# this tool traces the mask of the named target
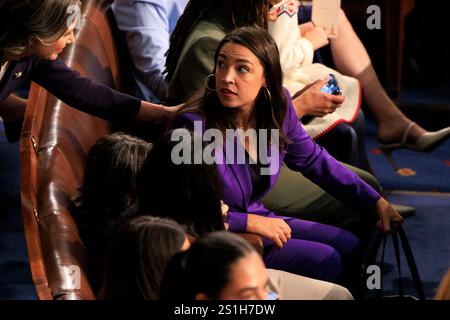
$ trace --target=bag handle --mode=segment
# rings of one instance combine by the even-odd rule
[[[381,269],[380,280],[382,287],[384,282],[383,279],[384,261],[385,256],[386,242],[387,237],[381,234],[383,233],[379,232],[377,236],[377,238],[380,237],[380,239],[382,242],[383,248],[382,246],[382,251],[380,265]],[[383,290],[382,288],[378,290],[377,291],[377,298],[380,299],[382,298],[382,294]],[[376,250],[378,253],[378,248]],[[377,255],[376,252],[375,255]]]
[[[421,301],[426,299],[424,291],[423,286],[415,261],[411,248],[404,229],[400,226],[398,229],[398,234],[400,238],[402,245],[405,257],[407,261],[408,265],[415,287],[418,297]],[[397,265],[400,267],[400,264]]]
[[[419,300],[426,300],[422,282],[420,278],[413,254],[408,240],[405,232],[402,226],[399,226],[392,234],[394,248],[397,265],[398,276],[399,282],[399,293],[400,297],[404,297],[404,290],[403,283],[401,275],[401,265],[399,239],[400,238],[401,243],[402,247],[414,284],[417,295]]]
[[[403,283],[401,273],[401,267],[400,250],[399,245],[398,236],[396,232],[394,232],[392,233],[392,237],[394,248],[397,265],[397,267],[399,286],[399,293],[400,297],[404,297]]]
[[[419,300],[426,300],[422,282],[415,261],[410,245],[405,232],[402,226],[398,226],[397,231],[392,231],[392,236],[395,254],[397,265],[398,276],[399,280],[399,295],[404,298],[404,291],[403,282],[401,276],[401,266],[400,251],[399,238],[401,243],[408,266],[412,277],[417,295]],[[386,244],[387,238],[380,230],[377,235],[377,241],[383,241],[383,245],[380,264],[382,270],[383,270]],[[382,290],[378,290],[377,298],[382,298]],[[383,274],[381,274],[381,283],[384,284],[383,278]],[[375,248],[375,258],[377,255],[378,248]],[[376,241],[376,247],[379,247],[379,242]]]

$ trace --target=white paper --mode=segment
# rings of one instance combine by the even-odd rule
[[[341,4],[341,0],[313,0],[312,9],[312,20],[315,24],[315,25],[324,27],[327,34],[328,38],[337,38],[338,34],[339,15],[339,11]]]

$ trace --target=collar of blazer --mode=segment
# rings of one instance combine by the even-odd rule
[[[26,61],[10,61],[7,65],[1,78],[0,79],[0,101],[2,101],[8,97],[17,87],[24,78],[26,78],[28,62]]]
[[[0,81],[2,80],[5,73],[8,67],[9,63],[9,61],[5,62],[2,66],[1,64],[0,73]]]

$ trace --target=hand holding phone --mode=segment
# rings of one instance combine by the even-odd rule
[[[322,117],[330,113],[334,112],[337,108],[341,106],[345,99],[344,94],[340,89],[339,86],[333,77],[329,76],[323,79],[320,79],[306,86],[301,90],[295,94],[294,93],[293,102],[294,108],[298,117],[306,119],[306,116],[315,117]]]
[[[276,293],[272,291],[268,291],[268,300],[280,300],[280,296]]]
[[[322,87],[320,91],[323,92],[334,95],[342,95],[342,91],[338,83],[336,78],[333,74],[329,74],[329,81],[323,86]]]

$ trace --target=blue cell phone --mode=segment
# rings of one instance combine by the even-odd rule
[[[341,95],[342,93],[342,91],[338,83],[336,78],[333,74],[329,74],[330,79],[329,80],[321,89],[321,92],[323,92],[334,95]]]
[[[279,300],[280,297],[279,296],[277,293],[270,291],[268,291],[268,300]]]

